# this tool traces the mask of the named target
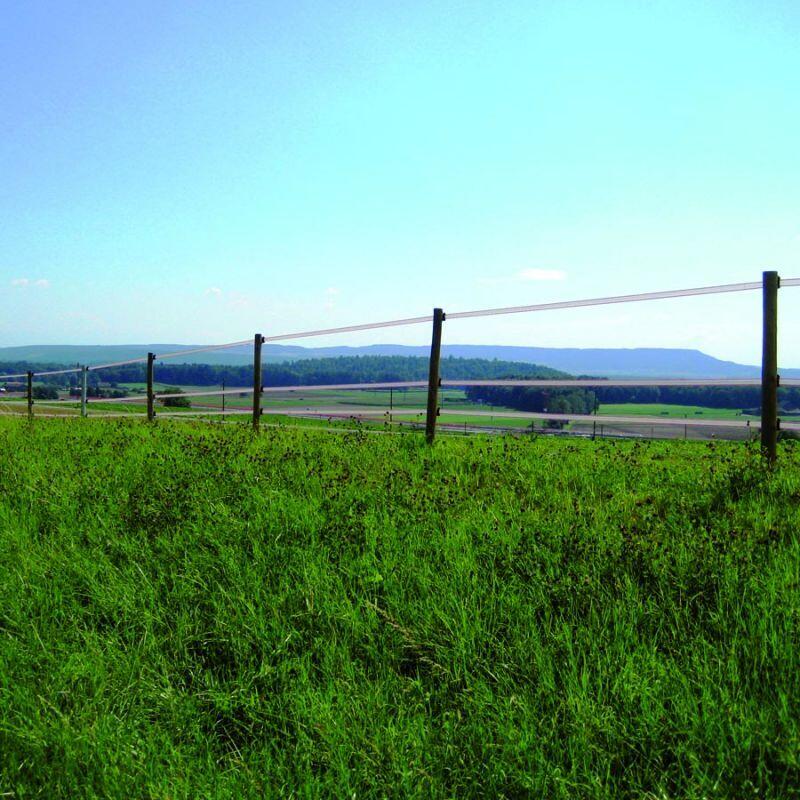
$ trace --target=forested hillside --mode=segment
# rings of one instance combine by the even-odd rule
[[[556,413],[591,413],[599,403],[622,403],[694,405],[715,408],[755,409],[760,406],[760,389],[756,387],[704,387],[700,386],[628,387],[602,386],[590,389],[507,387],[467,387],[467,396],[469,400],[527,411],[548,411]],[[400,381],[423,381],[428,379],[428,358],[419,356],[341,356],[263,365],[263,385],[270,386],[314,385]],[[554,369],[533,364],[488,359],[446,357],[441,360],[441,376],[447,380],[537,379],[544,378],[569,380],[574,377]],[[184,386],[250,386],[253,379],[252,365],[178,364],[169,361],[156,363],[156,381],[161,384]],[[146,380],[144,364],[134,364],[89,373],[90,387],[115,387],[121,384],[141,383]],[[55,368],[52,364],[16,362],[0,364],[0,373],[19,373],[31,369],[39,371]],[[800,409],[800,388],[780,389],[780,403],[784,411]],[[65,388],[78,384],[78,373],[46,376],[42,382],[54,387]]]
[[[288,386],[300,384],[316,384],[427,380],[429,366],[428,357],[386,356],[352,356],[344,357],[299,360],[294,362],[263,365],[264,386]],[[441,372],[444,379],[494,379],[512,376],[530,378],[571,378],[565,373],[539,365],[494,360],[447,357],[441,360]],[[253,379],[252,366],[232,366],[201,364],[177,364],[172,362],[156,363],[156,378],[158,382],[182,385],[209,386],[224,383],[234,386],[251,384]],[[135,364],[89,373],[90,383],[126,383],[143,382],[146,378],[144,364]],[[43,370],[54,368],[50,365],[18,362],[0,365],[0,372],[17,373],[30,369]],[[62,387],[76,383],[76,373],[49,377],[46,379]]]
[[[591,413],[600,404],[634,403],[643,404],[671,404],[714,408],[757,409],[761,406],[760,387],[708,387],[676,386],[654,387],[600,387],[589,389],[543,389],[523,387],[481,386],[477,387],[467,387],[466,394],[469,400],[526,411],[540,412],[546,410],[552,413]],[[779,403],[783,411],[793,411],[800,408],[800,388],[779,389]]]

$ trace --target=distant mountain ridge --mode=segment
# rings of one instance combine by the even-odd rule
[[[751,378],[760,376],[760,367],[721,360],[697,350],[672,348],[550,348],[517,346],[453,344],[441,347],[443,356],[522,362],[545,366],[575,375],[615,377]],[[93,365],[141,357],[148,352],[172,352],[197,347],[202,345],[153,344],[99,345],[79,346],[57,345],[25,346],[0,348],[0,363],[26,362],[59,365],[86,364]],[[372,355],[427,356],[429,347],[385,344],[356,347],[338,346],[317,348],[292,345],[266,344],[263,349],[264,360],[270,362],[343,356]],[[238,347],[227,350],[200,353],[173,359],[173,363],[248,364],[252,353],[248,347]],[[800,377],[800,369],[782,368],[783,377]]]

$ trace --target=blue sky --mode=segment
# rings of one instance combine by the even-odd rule
[[[794,2],[333,2],[33,2],[3,5],[0,31],[0,345],[42,343],[210,342],[427,313],[434,304],[452,311],[758,279],[763,268],[800,277],[800,7]],[[756,361],[759,354],[759,297],[755,294],[468,321],[447,325],[444,341],[559,346],[688,346],[738,360]],[[782,292],[781,361],[800,364],[800,288]],[[425,342],[429,331],[411,328],[298,343]]]

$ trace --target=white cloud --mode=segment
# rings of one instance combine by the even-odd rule
[[[44,278],[34,279],[23,277],[21,278],[16,278],[11,280],[11,285],[19,288],[23,288],[31,286],[44,289],[49,288],[51,284],[49,280]]]
[[[325,290],[325,294],[329,296],[335,296],[339,294],[340,294],[340,289],[339,289],[335,287],[329,287]]]
[[[222,294],[222,289],[218,287],[209,287],[205,292],[205,296],[211,296],[220,297]]]
[[[531,269],[525,269],[517,273],[516,278],[523,281],[558,281],[565,280],[567,276],[566,271],[551,269],[529,268]]]

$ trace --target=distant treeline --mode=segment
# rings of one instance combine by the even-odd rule
[[[524,387],[468,387],[468,399],[528,411],[549,411],[555,413],[591,413],[599,403],[662,403],[720,408],[755,409],[761,405],[759,387],[600,387],[596,389],[539,389]],[[428,380],[428,359],[424,357],[396,356],[344,356],[265,364],[263,370],[264,386],[281,386]],[[532,364],[495,360],[447,357],[441,360],[441,377],[451,380],[533,379],[537,378],[568,379],[572,377],[557,370]],[[156,382],[162,384],[200,386],[249,386],[253,379],[252,366],[156,363]],[[95,392],[102,385],[106,390],[119,384],[142,383],[146,380],[144,364],[136,364],[89,372],[89,384]],[[0,374],[64,368],[60,364],[0,363]],[[800,388],[780,389],[779,397],[783,410],[800,409]],[[80,375],[72,374],[41,377],[37,382],[64,388],[77,385]]]
[[[595,389],[540,389],[525,387],[467,387],[466,393],[469,400],[526,411],[561,413],[592,413],[598,404],[621,403],[690,405],[716,408],[747,409],[752,410],[761,408],[760,387],[709,387],[671,386],[667,387],[599,387]],[[779,402],[783,410],[797,410],[800,406],[800,388],[779,389]]]
[[[293,362],[267,363],[263,365],[263,382],[265,386],[317,385],[324,384],[428,380],[428,359],[424,357],[386,356],[348,356],[342,357],[298,360]],[[199,386],[217,386],[224,382],[230,386],[249,386],[253,379],[253,366],[160,363],[156,362],[155,377],[158,383]],[[567,374],[550,368],[505,361],[448,357],[441,360],[441,375],[447,379],[497,379],[513,374],[529,378],[570,378]],[[145,382],[146,377],[143,363],[89,372],[89,385]],[[60,367],[16,363],[12,364],[0,364],[0,374],[25,372],[28,368],[41,371]],[[47,376],[41,380],[64,387],[77,384],[78,374],[67,375]]]
[[[761,402],[761,387],[734,387],[668,386],[666,387],[615,387],[599,388],[595,390],[600,403],[636,403],[649,404],[656,403],[703,406],[714,408],[752,408],[759,407]],[[800,407],[800,389],[794,388],[781,389],[779,393],[781,404],[784,408],[793,409]]]

